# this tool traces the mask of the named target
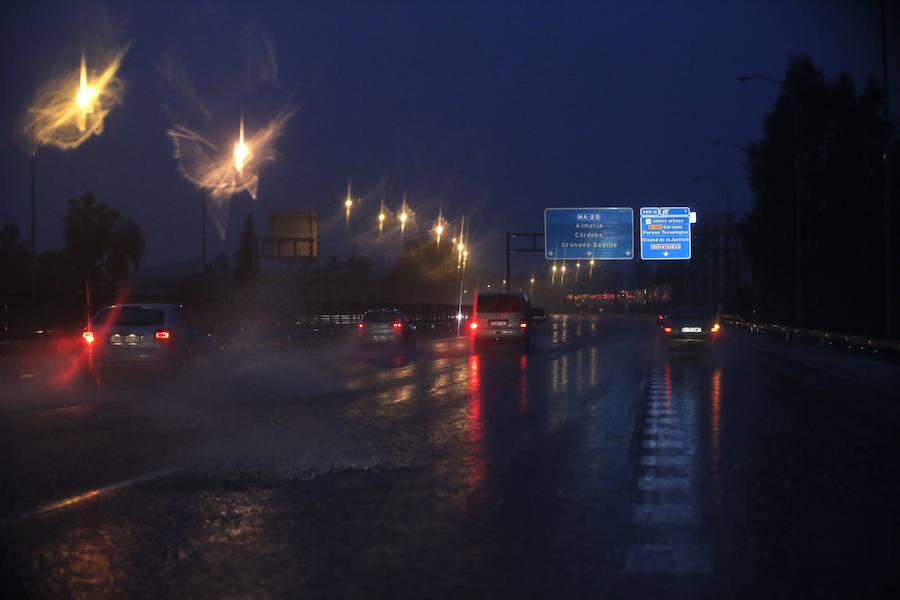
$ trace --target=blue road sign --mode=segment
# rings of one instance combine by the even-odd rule
[[[634,241],[633,208],[624,207],[606,207],[602,208],[545,208],[545,258],[553,260],[631,260],[634,256]]]
[[[640,226],[641,260],[686,260],[691,258],[691,240],[690,209],[686,207],[645,207],[640,209]]]

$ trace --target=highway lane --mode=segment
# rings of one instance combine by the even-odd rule
[[[49,388],[41,380],[19,385],[2,416],[2,531],[6,540],[0,575],[9,594],[44,597],[361,595],[422,596],[570,595],[755,597],[881,593],[896,589],[898,520],[895,514],[898,410],[893,366],[878,364],[882,385],[870,388],[835,368],[818,369],[770,341],[727,331],[713,353],[666,353],[651,322],[640,318],[556,317],[541,325],[537,348],[527,355],[515,347],[473,353],[462,340],[425,340],[411,357],[361,354],[350,344],[245,353],[224,372],[204,373],[173,383],[143,381],[136,392],[127,382],[97,390]]]

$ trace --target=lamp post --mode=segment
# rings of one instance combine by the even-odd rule
[[[37,147],[36,142],[33,142],[31,150],[31,258],[32,276],[36,278],[37,262],[36,218],[36,159]]]
[[[790,97],[793,109],[793,174],[795,225],[795,315],[796,325],[802,326],[805,320],[803,305],[803,288],[801,279],[803,270],[801,233],[801,201],[800,190],[801,186],[799,168],[799,104],[796,92],[787,90],[785,81],[776,79],[765,75],[751,74],[736,77],[740,83],[744,83],[755,80],[764,81],[776,86]]]
[[[726,211],[726,224],[730,225],[732,215],[729,190],[722,181],[717,178],[708,176],[693,176],[691,181],[698,182],[710,182],[719,186],[723,193],[725,201]]]

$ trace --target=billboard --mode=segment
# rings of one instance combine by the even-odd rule
[[[286,210],[271,212],[269,216],[269,227],[268,236],[260,241],[260,258],[297,259],[316,259],[318,252],[318,214],[312,210]]]

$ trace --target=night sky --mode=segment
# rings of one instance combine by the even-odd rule
[[[763,117],[779,91],[762,81],[739,85],[736,75],[757,72],[781,78],[790,53],[807,53],[830,77],[847,70],[860,87],[865,78],[880,75],[879,11],[877,2],[631,2],[572,4],[393,2],[389,3],[137,2],[102,4],[8,2],[1,10],[0,175],[4,184],[0,221],[18,223],[27,238],[29,225],[29,153],[22,120],[39,84],[61,66],[77,68],[81,45],[90,53],[101,44],[99,29],[130,45],[120,73],[127,86],[124,103],[109,115],[104,133],[71,152],[42,147],[38,154],[39,250],[60,246],[65,200],[90,191],[138,222],[146,237],[145,264],[156,265],[199,258],[200,193],[179,174],[166,133],[179,110],[159,71],[165,55],[174,57],[220,122],[235,123],[245,113],[250,128],[275,108],[289,105],[297,110],[277,144],[279,159],[263,169],[256,202],[244,194],[233,198],[225,241],[210,235],[209,255],[234,248],[244,216],[252,211],[262,236],[268,211],[278,208],[315,208],[323,221],[321,255],[374,252],[372,227],[382,193],[389,208],[398,209],[404,191],[417,215],[418,232],[428,230],[440,206],[448,220],[465,214],[484,267],[500,267],[503,230],[541,231],[543,209],[549,206],[627,206],[689,204],[705,215],[722,209],[722,191],[715,185],[691,182],[692,175],[718,177],[729,187],[735,210],[748,211],[751,201],[739,149],[710,145],[711,138],[744,143],[759,136]],[[277,58],[277,83],[248,88],[248,72],[257,56],[243,43],[248,31],[270,42]],[[342,201],[349,178],[364,203],[353,213],[349,234],[344,225]],[[893,117],[900,116],[900,76],[892,82]]]

